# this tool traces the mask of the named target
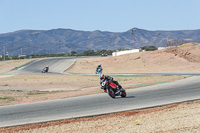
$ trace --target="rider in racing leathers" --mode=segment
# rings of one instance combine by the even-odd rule
[[[47,72],[49,71],[49,66],[48,65],[42,70],[46,70],[44,71]]]
[[[105,80],[111,81],[116,84],[119,88],[119,90],[123,87],[117,82],[119,81],[115,81],[112,77],[108,76],[103,75],[105,74],[100,74],[100,80],[107,79]],[[118,89],[117,92],[118,94]]]
[[[97,66],[96,70],[96,74],[101,73],[102,73],[103,68],[102,70],[101,64]]]

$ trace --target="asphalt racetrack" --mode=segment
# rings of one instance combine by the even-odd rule
[[[62,73],[70,67],[76,60],[76,58],[50,58],[48,59],[44,59],[36,61],[32,63],[26,67],[23,68],[17,71],[17,73],[33,73],[31,74],[37,73],[41,73],[44,67],[49,66],[49,70],[48,74],[60,74]]]
[[[6,127],[27,124],[57,120],[74,118],[104,114],[122,111],[132,110],[152,107],[164,105],[186,101],[195,100],[200,98],[200,76],[193,76],[193,77],[173,82],[134,89],[127,90],[127,98],[116,97],[115,99],[110,98],[106,93],[100,94],[83,96],[63,99],[33,103],[16,105],[0,106],[0,127]],[[77,59],[65,58],[55,58],[53,59],[43,60],[35,62],[24,68],[20,70],[23,74],[24,72],[33,73],[41,73],[40,68],[48,64],[50,67],[50,72],[55,73],[62,73],[66,67],[68,67]],[[64,66],[58,68],[53,68],[54,64],[56,66],[59,64]]]

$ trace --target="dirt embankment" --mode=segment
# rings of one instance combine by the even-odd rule
[[[188,61],[194,63],[200,63],[200,53],[199,55],[200,48],[197,44],[196,46],[187,47],[183,47],[175,48],[166,49],[165,52],[174,54],[174,56],[177,56],[187,60]]]
[[[76,73],[87,73],[94,74],[95,72],[96,67],[100,64],[101,64],[104,70],[102,71],[105,73],[143,73],[164,72],[173,72],[194,71],[200,71],[200,53],[199,55],[200,45],[195,45],[197,46],[184,47],[180,47],[170,48],[163,50],[154,51],[148,52],[142,52],[124,55],[119,56],[115,57],[107,57],[83,59],[79,59],[67,72]]]

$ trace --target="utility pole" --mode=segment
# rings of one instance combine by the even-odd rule
[[[6,58],[5,59],[5,55],[6,51],[5,53],[6,49],[5,51],[6,44],[3,44],[4,56],[4,62]]]
[[[109,49],[110,40],[108,38],[108,51]]]
[[[168,45],[169,39],[167,34],[166,42],[167,40],[166,47],[167,47],[171,45],[169,43]]]
[[[21,54],[19,56],[19,61],[21,59],[23,52],[23,48],[19,49],[21,50]]]
[[[23,53],[23,48],[21,48],[21,57]]]
[[[157,48],[161,47],[160,46],[160,42],[158,42]],[[162,34],[158,33],[157,34],[158,39],[160,38],[158,37]]]
[[[134,40],[133,45],[133,50],[135,48],[134,44],[135,46],[135,34],[134,34],[136,31],[136,29],[132,29],[131,35],[132,33],[134,37],[134,38],[133,42]]]

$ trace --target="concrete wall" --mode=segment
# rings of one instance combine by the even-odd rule
[[[166,49],[166,47],[158,47],[158,50]]]
[[[114,52],[113,51],[112,56],[117,56],[127,54],[138,52],[140,52],[140,49],[134,49],[130,50],[122,51]]]

